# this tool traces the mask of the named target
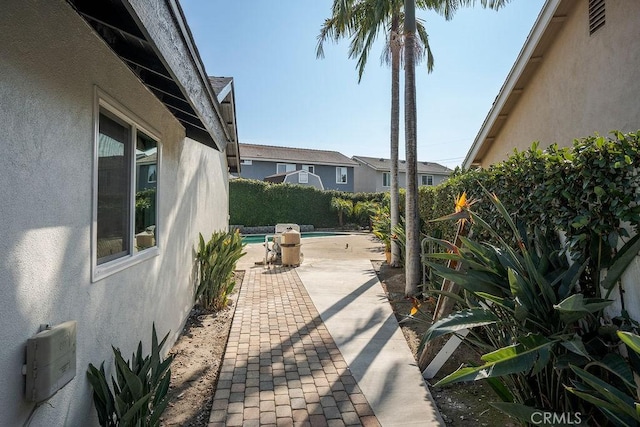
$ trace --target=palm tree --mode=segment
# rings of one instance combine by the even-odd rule
[[[409,297],[414,296],[418,293],[418,287],[422,281],[420,245],[420,227],[419,220],[418,197],[417,160],[417,122],[416,99],[414,46],[417,28],[415,14],[416,0],[405,0],[404,38],[405,48],[405,121],[406,183],[405,227],[406,237],[405,270],[405,296]],[[455,11],[462,6],[471,6],[475,4],[475,0],[426,0],[429,7],[444,15],[446,19],[450,19]],[[481,0],[481,6],[497,10],[510,0]]]
[[[460,7],[473,6],[477,0],[406,0],[405,8],[411,8],[411,17],[405,16],[409,10],[403,10],[403,0],[334,0],[331,17],[325,20],[318,37],[317,54],[319,58],[324,56],[323,43],[328,39],[335,41],[351,36],[349,58],[358,58],[357,65],[360,81],[372,46],[381,28],[387,28],[387,48],[383,53],[383,61],[388,62],[390,57],[392,72],[391,144],[391,227],[399,223],[398,182],[399,85],[399,72],[400,62],[403,55],[405,59],[405,126],[409,125],[406,130],[407,183],[406,206],[407,246],[405,268],[407,272],[407,283],[405,291],[407,295],[415,295],[421,281],[419,229],[417,202],[417,116],[415,98],[415,66],[426,54],[428,71],[433,69],[433,58],[428,41],[428,36],[422,21],[415,18],[415,8],[434,10],[449,20]],[[497,10],[510,0],[480,0],[481,6]],[[392,265],[398,265],[399,249],[395,241],[392,247]],[[409,18],[410,40],[407,44],[407,20]],[[400,33],[400,27],[404,21],[405,33]],[[411,77],[411,85],[406,81],[407,77]]]
[[[323,43],[328,39],[336,41],[344,37],[351,37],[349,58],[357,58],[358,82],[360,82],[367,62],[369,53],[381,29],[385,29],[386,45],[381,58],[383,63],[390,64],[392,69],[390,153],[391,167],[390,200],[391,228],[397,225],[400,217],[399,205],[398,164],[399,130],[399,74],[401,59],[403,55],[403,44],[401,27],[404,16],[402,9],[402,0],[379,1],[375,0],[334,0],[331,18],[326,19],[318,36],[317,57],[324,57]],[[428,35],[422,21],[417,21],[419,38],[415,46],[414,56],[418,62],[426,56],[428,72],[432,71],[434,62],[428,41]],[[393,240],[391,266],[399,266],[400,250],[397,242]],[[427,1],[421,1],[422,8],[428,6]]]
[[[420,243],[420,230],[418,208],[417,149],[417,122],[415,74],[415,60],[413,52],[416,28],[415,9],[415,0],[405,0],[404,40],[405,44],[405,141],[406,167],[406,196],[405,219],[406,246],[405,269],[405,296],[410,297],[415,296],[418,292],[418,287],[422,280],[421,274]]]

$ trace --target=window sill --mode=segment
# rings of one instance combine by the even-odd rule
[[[132,255],[125,256],[121,258],[99,265],[94,265],[92,273],[92,282],[94,283],[126,269],[132,266],[158,256],[160,252],[157,246],[137,253]]]

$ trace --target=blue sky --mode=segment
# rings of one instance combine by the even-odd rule
[[[356,62],[347,58],[348,42],[325,44],[325,59],[315,59],[317,36],[322,22],[330,13],[332,0],[235,0],[180,0],[208,75],[234,77],[239,142],[338,151],[349,157],[356,155],[389,158],[390,84],[390,68],[380,63],[383,44],[382,33],[372,51],[362,81],[358,84]],[[460,9],[450,22],[431,12],[418,11],[417,16],[425,21],[435,59],[434,71],[429,75],[423,63],[416,71],[418,122],[418,160],[437,162],[452,168],[462,162],[507,75],[516,59],[543,5],[544,0],[514,0],[498,12],[480,8]],[[400,158],[404,158],[404,135],[401,130]]]

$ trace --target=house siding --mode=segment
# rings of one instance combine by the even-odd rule
[[[355,169],[355,177],[356,181],[355,186],[355,191],[360,192],[386,192],[390,191],[390,186],[383,186],[383,174],[386,171],[376,170],[362,163]],[[433,176],[433,185],[437,185],[447,179],[449,175],[441,175],[434,173],[418,173],[418,182],[421,183],[421,175],[429,175]],[[406,172],[398,172],[398,184],[400,188],[406,188]]]
[[[540,141],[540,146],[545,147],[555,142],[562,146],[571,146],[573,139],[599,133],[605,136],[610,130],[637,131],[640,127],[640,105],[637,101],[640,96],[640,50],[637,45],[640,38],[640,2],[606,1],[606,24],[590,36],[588,29],[588,0],[577,1],[567,16],[563,27],[544,56],[541,64],[488,151],[479,162],[484,167],[503,160],[513,153],[514,147],[521,151],[528,149],[533,141]]]
[[[349,192],[354,192],[354,167],[347,165],[347,184],[342,184],[336,183],[336,166],[322,165],[314,164],[315,174],[320,176],[325,190],[335,190]],[[243,164],[242,167],[241,178],[263,180],[266,176],[277,174],[277,163],[288,163],[296,165],[296,170],[302,170],[303,163],[298,163],[284,160],[276,162],[253,160],[251,165]],[[308,162],[303,165],[313,164]]]
[[[3,343],[0,353],[0,426],[23,425],[35,406],[24,399],[24,378],[21,374],[26,342],[44,322],[53,325],[69,320],[77,320],[77,368],[75,378],[33,413],[30,426],[98,425],[85,372],[89,363],[99,365],[104,359],[108,375],[112,373],[112,344],[130,355],[141,339],[146,352],[149,348],[152,321],[161,336],[171,330],[169,341],[174,343],[191,308],[194,282],[193,253],[199,231],[208,236],[214,230],[227,228],[228,208],[228,187],[225,155],[185,137],[184,129],[64,0],[4,2],[0,22],[3,29],[0,47],[0,119],[2,155],[0,159],[0,256],[0,315]],[[96,282],[91,281],[94,119],[96,86],[158,131],[161,137],[161,163],[159,167],[159,254]]]

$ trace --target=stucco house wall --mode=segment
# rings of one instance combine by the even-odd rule
[[[484,167],[505,159],[512,154],[514,147],[521,151],[529,148],[534,140],[540,141],[542,148],[555,142],[563,146],[570,146],[573,139],[599,133],[605,136],[610,130],[637,131],[640,127],[640,105],[637,101],[640,95],[640,50],[637,45],[640,38],[640,2],[606,1],[606,24],[589,36],[587,0],[563,2],[572,6],[564,19],[563,26],[542,58],[540,65],[515,106],[509,114],[506,122],[479,164]]]
[[[355,190],[359,192],[371,192],[388,191],[388,187],[385,191],[380,189],[382,185],[382,175],[377,171],[371,168],[366,166],[361,163],[354,171],[355,186]]]
[[[125,355],[131,355],[140,339],[148,351],[153,321],[160,336],[171,330],[170,343],[175,341],[191,307],[194,281],[194,249],[199,231],[206,236],[216,229],[226,229],[228,216],[227,163],[224,154],[185,137],[185,130],[179,123],[66,2],[61,0],[39,1],[4,1],[0,21],[1,34],[0,54],[0,147],[0,219],[0,323],[2,327],[2,345],[0,349],[0,426],[22,425],[34,410],[30,426],[79,426],[98,425],[85,372],[89,363],[98,365],[104,360],[110,375],[112,359],[111,344],[121,348]],[[158,255],[92,283],[92,232],[94,121],[97,87],[158,132],[161,144],[158,171]],[[39,408],[24,398],[24,377],[21,373],[27,339],[37,332],[40,324],[57,324],[69,320],[77,320],[77,368],[75,378]]]
[[[521,151],[528,149],[533,141],[539,141],[542,149],[555,142],[562,146],[571,146],[573,139],[597,134],[606,135],[610,131],[634,132],[640,129],[640,28],[640,1],[604,1],[605,24],[589,35],[589,0],[547,0],[532,31],[464,161],[464,167],[478,166],[487,167],[508,158],[515,148]],[[640,320],[640,289],[637,278],[640,274],[640,257],[636,257],[622,276],[621,281],[625,293],[621,296],[617,287],[611,297],[615,303],[607,309],[612,317],[620,314],[621,300],[632,319]],[[494,125],[500,130],[494,132]]]

